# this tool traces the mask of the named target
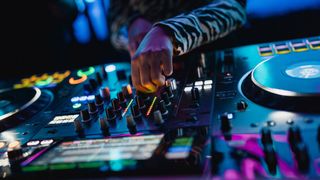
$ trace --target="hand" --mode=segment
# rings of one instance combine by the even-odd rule
[[[173,44],[168,36],[161,27],[155,26],[157,27],[153,27],[143,39],[134,55],[133,55],[131,64],[132,78],[133,84],[137,90],[147,93],[152,93],[156,91],[158,87],[163,86],[165,82],[165,76],[171,75],[173,71],[172,61],[173,51]]]
[[[140,43],[144,37],[149,31],[152,27],[152,23],[142,18],[137,18],[130,26],[128,29],[128,47],[131,58],[133,56]]]

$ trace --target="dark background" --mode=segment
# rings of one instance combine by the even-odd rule
[[[3,2],[1,6],[0,57],[0,78],[3,82],[8,79],[26,76],[37,73],[50,72],[58,70],[73,69],[89,65],[105,63],[113,61],[129,61],[129,55],[124,51],[120,51],[113,48],[109,41],[106,17],[109,0],[50,0],[37,2],[33,1],[22,2],[13,0],[7,4]],[[248,17],[248,21],[245,27],[225,38],[205,47],[206,50],[210,50],[263,42],[315,36],[320,34],[320,27],[319,23],[320,11],[320,0],[248,0],[247,11]],[[79,8],[79,2],[84,2],[86,6],[85,10]]]

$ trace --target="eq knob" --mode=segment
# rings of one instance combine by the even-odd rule
[[[99,91],[100,94],[102,98],[108,101],[110,100],[110,91],[108,87],[104,87],[106,88],[101,88]]]
[[[130,133],[132,134],[136,134],[137,132],[136,123],[132,115],[127,115],[126,118],[127,126],[129,130]]]
[[[99,108],[97,109],[102,109],[103,107],[104,102],[100,94],[96,94],[98,95],[95,95],[95,105]]]
[[[261,134],[261,139],[262,143],[264,146],[268,145],[272,145],[273,143],[271,132],[271,131],[268,127],[264,127],[263,129],[262,127]]]
[[[100,118],[99,120],[100,128],[103,134],[109,136],[110,134],[109,127],[110,127],[108,122],[103,118]]]
[[[87,123],[91,121],[90,113],[89,113],[88,109],[84,109],[86,110],[81,110],[80,113],[80,117],[81,115],[82,122]]]
[[[119,117],[121,114],[121,107],[119,99],[113,99],[112,101],[112,105],[113,109]]]
[[[157,111],[154,111],[153,116],[155,124],[159,126],[162,126],[164,123],[161,113],[158,109]]]
[[[141,120],[142,119],[140,110],[138,105],[133,105],[135,106],[131,106],[131,111],[133,116],[135,120]]]
[[[91,103],[88,103],[89,114],[94,117],[95,116],[98,114],[98,109],[95,103],[93,102],[89,102]]]
[[[100,86],[102,85],[102,78],[99,72],[95,72],[97,73],[95,75],[97,84]]]
[[[117,96],[119,100],[120,105],[122,108],[126,108],[126,101],[127,103],[125,96],[123,92],[119,92],[118,91]]]
[[[241,100],[241,101],[237,103],[237,108],[239,111],[243,111],[247,109],[248,105],[245,101]]]
[[[110,107],[106,109],[106,112],[107,120],[111,122],[114,122],[116,118],[116,115],[114,111],[113,107]]]

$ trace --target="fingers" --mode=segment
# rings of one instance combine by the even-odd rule
[[[145,92],[149,91],[149,90],[143,87],[141,83],[140,76],[140,70],[138,65],[137,60],[133,60],[131,64],[132,81],[132,82],[134,86],[135,86],[138,91]]]
[[[171,53],[167,51],[166,51],[162,53],[162,57],[161,60],[163,71],[166,76],[170,76],[173,72],[172,57]]]
[[[153,56],[153,61],[150,61],[151,65],[150,64],[151,76],[152,83],[156,85],[158,87],[156,88],[163,86],[165,82],[165,76],[163,76],[161,72],[161,68],[159,59],[161,58],[161,53],[155,53]]]

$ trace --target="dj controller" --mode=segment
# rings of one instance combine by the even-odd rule
[[[11,79],[1,84],[0,91],[0,172],[2,178],[20,178],[24,177],[45,178],[81,178],[122,177],[194,177],[208,179],[214,178],[221,179],[320,179],[320,37],[309,38],[252,45],[193,55],[175,60],[173,76],[167,78],[165,85],[153,94],[138,93],[132,85],[130,63],[113,63],[88,67],[77,70],[70,70],[34,75],[21,79]]]

